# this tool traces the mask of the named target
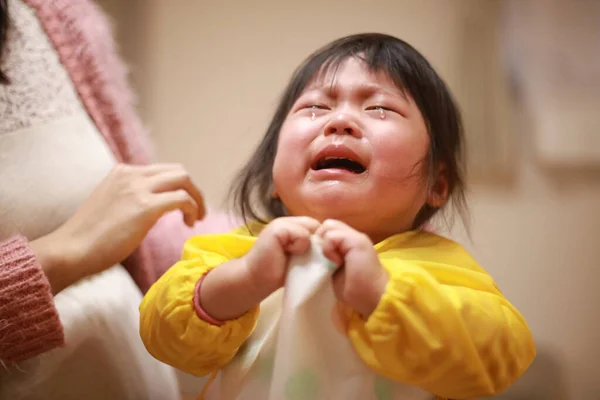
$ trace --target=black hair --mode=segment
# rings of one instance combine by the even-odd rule
[[[0,60],[2,60],[6,46],[8,29],[9,25],[8,0],[0,0]],[[0,69],[0,84],[9,84],[10,81],[7,75]]]
[[[344,61],[350,58],[361,59],[372,72],[386,74],[396,86],[412,98],[421,113],[426,125],[430,141],[430,147],[423,163],[426,167],[428,185],[436,183],[442,165],[448,186],[448,198],[458,210],[464,221],[466,209],[464,172],[463,130],[460,112],[447,86],[430,64],[419,52],[407,43],[393,36],[377,33],[363,33],[340,38],[321,48],[308,57],[294,73],[282,96],[272,119],[262,140],[246,165],[238,174],[230,190],[230,198],[236,210],[246,222],[255,221],[265,223],[271,219],[287,215],[285,207],[279,199],[273,197],[273,180],[272,171],[275,158],[280,130],[289,112],[305,88],[315,77],[331,68],[336,68]],[[425,204],[418,213],[413,224],[413,229],[419,229],[438,212],[439,208]]]

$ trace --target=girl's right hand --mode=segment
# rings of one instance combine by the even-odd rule
[[[309,217],[282,217],[274,220],[263,229],[252,249],[244,258],[248,276],[254,287],[264,291],[264,298],[284,285],[289,255],[297,255],[305,253],[310,248],[310,237],[320,225],[319,221]]]
[[[31,242],[31,246],[50,282],[53,293],[57,293],[80,279],[102,271],[126,259],[141,243],[148,232],[161,216],[170,211],[178,209],[182,211],[185,223],[190,227],[205,214],[203,198],[198,188],[193,184],[187,171],[181,165],[165,164],[153,164],[144,166],[118,165],[103,179],[90,196],[65,224],[52,233]]]
[[[199,294],[199,302],[202,308],[208,315],[217,320],[224,321],[238,318],[258,305],[272,293],[283,286],[285,279],[289,255],[296,254],[301,254],[307,251],[310,245],[310,236],[316,231],[320,224],[317,220],[307,217],[282,217],[274,220],[263,229],[252,248],[245,256],[231,260],[213,269],[205,275]]]

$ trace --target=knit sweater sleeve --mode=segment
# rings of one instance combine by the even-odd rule
[[[64,335],[57,311],[54,305],[49,283],[28,242],[23,236],[17,235],[5,241],[0,244],[0,362],[5,365],[19,362],[64,345]]]

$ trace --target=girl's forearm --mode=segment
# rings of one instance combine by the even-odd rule
[[[199,290],[199,299],[203,310],[214,319],[223,321],[235,319],[240,317],[260,304],[269,294],[264,289],[254,283],[250,277],[246,264],[246,260],[243,256],[243,258],[231,260],[217,267],[209,272],[204,279]]]

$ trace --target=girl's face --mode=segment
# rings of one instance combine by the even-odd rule
[[[429,146],[428,132],[420,111],[411,98],[398,89],[387,75],[373,73],[358,59],[350,58],[340,64],[337,71],[324,74],[307,86],[292,108],[281,128],[273,170],[275,193],[285,205],[291,215],[307,215],[322,221],[328,218],[338,219],[367,234],[375,243],[394,234],[410,230],[417,213],[428,199],[425,181],[426,166],[425,161]]]

